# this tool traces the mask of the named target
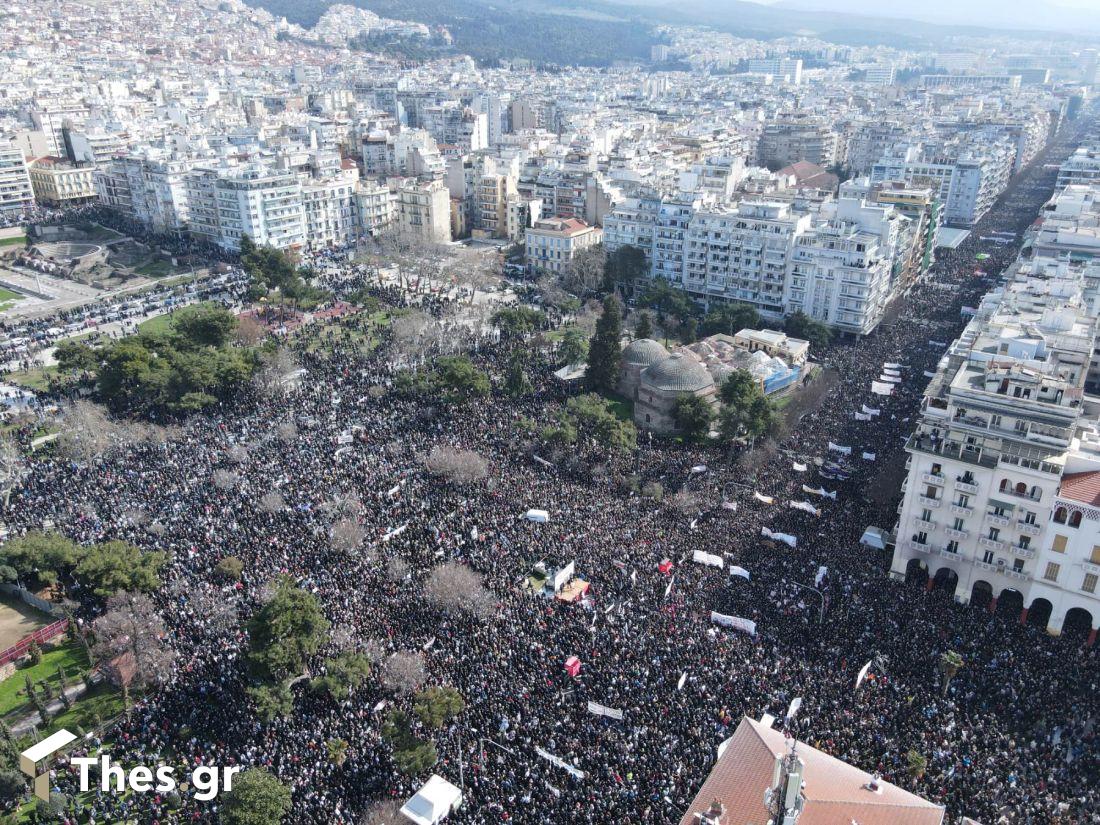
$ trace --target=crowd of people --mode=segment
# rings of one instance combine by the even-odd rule
[[[887,579],[888,553],[859,545],[866,525],[893,526],[897,496],[871,494],[901,464],[928,371],[964,324],[959,308],[975,303],[1019,249],[980,241],[983,229],[1021,231],[1032,221],[1054,181],[1043,162],[1069,150],[1068,135],[1022,175],[965,242],[945,253],[872,336],[815,353],[830,388],[797,411],[778,443],[732,457],[724,448],[645,439],[636,453],[611,454],[583,436],[569,460],[546,460],[524,422],[547,423],[571,390],[552,378],[553,360],[532,352],[526,364],[534,388],[526,396],[452,405],[407,395],[393,387],[396,369],[385,345],[365,355],[361,336],[336,333],[319,349],[301,335],[294,345],[303,380],[283,393],[258,388],[237,406],[196,417],[168,443],[136,445],[85,463],[58,456],[40,458],[11,500],[8,521],[16,532],[50,523],[82,543],[117,538],[170,553],[163,587],[155,596],[178,656],[176,673],[109,732],[115,762],[260,766],[293,788],[295,824],[360,823],[378,800],[406,800],[425,778],[400,775],[380,732],[384,708],[408,702],[374,677],[343,702],[319,695],[299,681],[292,715],[264,724],[245,693],[247,635],[223,607],[243,621],[261,605],[273,577],[284,573],[317,596],[333,628],[313,667],[342,648],[368,651],[377,664],[394,652],[419,652],[430,684],[453,685],[465,697],[466,709],[437,736],[438,772],[465,790],[455,823],[678,823],[742,715],[784,717],[792,698],[803,698],[789,734],[946,807],[951,823],[965,814],[985,823],[1081,823],[1100,816],[1095,718],[1096,657],[1078,638],[1055,639],[993,611],[956,605],[948,593]],[[213,821],[222,802],[185,799],[177,812],[157,794],[97,795],[88,808],[93,822]],[[497,605],[489,618],[443,611],[422,593],[428,570],[455,559],[481,574]],[[572,561],[592,588],[581,603],[542,598],[520,586],[538,560]],[[461,487],[425,472],[423,457],[440,444],[475,451],[489,462],[486,480]],[[517,343],[487,340],[472,357],[499,385]],[[367,536],[356,550],[333,546],[332,524],[350,512]],[[884,363],[903,364],[905,378],[888,397],[869,391]],[[944,692],[936,665],[949,649],[966,663]],[[226,583],[214,569],[228,555],[245,562],[241,584]],[[754,635],[713,624],[711,611],[755,621]],[[719,555],[749,577],[691,562],[696,550]],[[819,516],[787,505],[807,498],[803,484],[837,493],[814,500]],[[339,737],[351,746],[343,764],[329,758],[325,742]],[[834,460],[843,478],[821,479],[813,459]],[[588,701],[623,711],[621,722],[591,714]],[[385,306],[405,302],[398,289],[373,287]],[[72,794],[76,774],[60,768],[54,786]],[[798,538],[796,547],[763,539],[762,528]],[[664,499],[635,492],[649,481],[662,484]],[[582,778],[541,757],[538,747],[583,773]],[[927,758],[924,774],[910,770],[910,750]],[[853,416],[865,404],[882,411],[869,423]],[[260,501],[274,490],[286,505],[274,508]],[[856,688],[856,674],[870,660],[872,675]],[[523,517],[533,507],[547,512],[545,523]],[[576,677],[563,669],[571,655],[581,660]],[[853,447],[840,461],[828,442]],[[431,311],[443,315],[447,301],[432,298]]]

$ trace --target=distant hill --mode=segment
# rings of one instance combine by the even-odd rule
[[[617,61],[648,60],[650,46],[658,40],[652,29],[660,24],[709,26],[742,37],[766,40],[798,33],[844,45],[880,45],[917,49],[934,47],[949,36],[989,34],[1002,28],[952,25],[903,19],[905,14],[916,14],[914,6],[890,7],[879,0],[780,0],[773,6],[739,0],[504,0],[342,0],[385,17],[447,26],[454,39],[454,49],[483,62],[522,58],[541,64],[606,66]],[[973,15],[1009,27],[1019,17],[1032,16],[1027,32],[1017,31],[1017,36],[1050,37],[1035,28],[1035,19],[1048,26],[1061,17],[1035,16],[1034,3],[1016,8],[1003,0],[972,0],[972,8],[996,7],[997,13]],[[245,0],[300,25],[311,28],[334,0]],[[950,7],[963,5],[951,0],[926,0],[924,16],[946,16]],[[1048,0],[1036,0],[1040,7],[1049,6]],[[1079,12],[1093,19],[1100,15]]]

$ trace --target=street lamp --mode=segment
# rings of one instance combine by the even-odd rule
[[[801,589],[811,591],[819,596],[821,600],[820,614],[819,619],[819,624],[823,624],[825,611],[825,597],[823,592],[817,588],[801,584],[797,582],[790,582],[795,586]]]

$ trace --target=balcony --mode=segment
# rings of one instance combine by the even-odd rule
[[[944,476],[941,474],[924,472],[921,477],[923,482],[930,484],[943,486],[945,482]]]
[[[918,519],[914,519],[914,525],[921,530],[930,531],[934,530],[937,526],[935,522],[916,518]]]
[[[1030,574],[1024,570],[1018,570],[1006,567],[1000,571],[1005,575],[1011,578],[1026,580],[1030,578]]]
[[[988,511],[985,515],[985,521],[989,524],[1002,527],[1007,527],[1010,523],[1010,519]]]
[[[928,554],[932,552],[933,546],[927,543],[922,543],[914,539],[907,542],[908,549],[916,552]]]
[[[1023,534],[1031,536],[1038,536],[1042,530],[1041,526],[1035,523],[1030,523],[1019,519],[1016,523],[1016,528]]]
[[[988,549],[1001,552],[1007,552],[1008,546],[1005,542],[995,539],[990,538],[987,536],[983,536],[978,539],[980,545]]]
[[[910,437],[906,444],[906,449],[960,461],[977,466],[991,469],[996,468],[998,464],[996,455],[983,455],[980,451],[969,448],[965,449],[956,443],[943,441],[933,442],[927,434],[917,434]]]
[[[1004,489],[998,491],[997,495],[1009,496],[1020,499],[1033,502],[1038,502],[1041,500],[1041,496],[1034,496],[1029,493],[1020,492],[1010,489]]]
[[[954,486],[955,490],[966,494],[975,495],[979,493],[979,488],[977,484],[966,482],[960,479],[955,479]]]
[[[966,517],[972,516],[974,512],[973,508],[953,503],[951,506],[951,512],[955,515]]]
[[[956,529],[952,527],[945,527],[945,533],[950,537],[957,540],[962,541],[966,540],[969,535],[967,531]]]
[[[1014,544],[1010,545],[1011,551],[1016,557],[1026,559],[1031,559],[1035,557],[1036,553],[1035,549],[1031,548],[1027,548]]]
[[[1086,573],[1091,573],[1100,576],[1100,564],[1085,560],[1080,563]]]
[[[941,500],[937,498],[933,498],[922,495],[918,497],[919,501],[923,506],[931,508],[938,508],[941,504]]]

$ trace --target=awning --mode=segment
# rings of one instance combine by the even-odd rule
[[[1015,504],[1010,503],[997,500],[991,498],[989,501],[990,505],[997,507],[1001,507],[1010,510],[1015,510]]]

